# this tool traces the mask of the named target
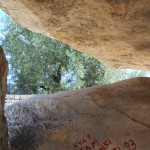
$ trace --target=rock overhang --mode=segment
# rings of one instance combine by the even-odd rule
[[[107,66],[113,68],[125,68],[145,70],[150,70],[150,18],[150,0],[129,0],[85,0],[81,1],[71,0],[42,0],[44,1],[36,0],[17,0],[15,1],[0,1],[0,7],[8,13],[12,18],[25,27],[35,32],[41,33],[59,40],[70,45],[70,46],[95,58],[102,62]]]

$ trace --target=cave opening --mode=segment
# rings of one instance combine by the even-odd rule
[[[146,71],[135,70],[127,69],[109,69],[103,64],[97,60],[72,48],[68,45],[54,39],[49,38],[41,34],[35,33],[32,32],[18,24],[9,17],[4,11],[0,10],[1,18],[0,17],[1,23],[0,42],[6,54],[6,56],[9,62],[8,88],[7,94],[14,94],[19,95],[23,94],[27,95],[36,94],[46,94],[55,93],[61,91],[78,89],[100,85],[113,83],[119,81],[126,79],[137,77],[146,77],[150,76],[150,72]]]
[[[9,62],[8,89],[7,93],[9,94],[8,99],[15,99],[19,101],[12,104],[11,102],[6,109],[5,114],[7,118],[9,130],[9,143],[12,149],[17,150],[37,149],[44,150],[51,148],[53,150],[62,149],[102,149],[119,149],[128,148],[126,149],[146,148],[149,141],[149,78],[138,78],[112,84],[111,83],[130,78],[147,76],[148,77],[150,73],[137,70],[116,70],[108,68],[99,61],[73,49],[68,45],[54,39],[49,38],[40,34],[34,33],[22,27],[13,21],[7,16],[0,25],[0,32],[1,44],[5,52],[7,58]],[[28,95],[35,94],[35,96],[25,101],[20,101],[22,94]],[[81,89],[76,91],[60,92],[66,90],[73,90],[75,89]],[[106,35],[103,40],[110,39]],[[141,138],[138,138],[139,133],[145,133],[140,135]],[[9,97],[11,95],[16,96],[16,97]],[[41,96],[37,94],[45,94]],[[51,93],[61,92],[56,94]],[[144,44],[148,47],[150,45]]]

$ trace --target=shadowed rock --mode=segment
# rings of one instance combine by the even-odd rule
[[[59,93],[50,95],[44,95],[34,96],[26,100],[14,104],[7,107],[6,111],[6,115],[8,122],[9,129],[10,143],[12,150],[72,150],[127,150],[149,150],[150,148],[150,109],[150,78],[133,78],[135,79],[126,80],[116,83],[108,85],[94,87],[85,89]]]
[[[8,68],[7,67],[7,62],[2,49],[0,46],[0,150],[8,150],[8,138],[7,134],[8,136],[7,130],[8,132],[7,127],[6,120],[4,116],[4,104],[6,92],[6,81]]]

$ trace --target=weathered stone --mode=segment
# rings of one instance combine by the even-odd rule
[[[13,150],[63,150],[135,150],[150,150],[150,78],[135,78],[108,85],[100,86],[67,92],[62,92],[57,94],[36,96],[31,97],[27,100],[8,106],[6,113],[9,129],[10,143]]]
[[[150,0],[82,0],[14,0],[0,0],[0,7],[4,9],[15,20],[24,26],[31,30],[35,32],[39,32],[48,36],[53,37],[70,45],[74,48],[79,50],[92,56],[99,60],[109,67],[118,68],[126,68],[150,70],[150,66],[150,9]]]
[[[6,58],[5,57],[2,49],[0,46],[0,150],[8,150],[8,133],[6,120],[4,114],[4,104],[6,92],[6,87],[7,71],[8,71]]]
[[[27,100],[7,107],[6,115],[9,123],[10,146],[14,150],[59,150],[57,149],[66,150],[97,150],[124,150],[128,149],[133,150],[150,150],[150,134],[150,82],[150,78],[135,78],[137,79],[128,80],[109,85],[68,92],[64,92],[59,94],[40,96],[36,96]],[[150,66],[150,18],[150,0],[144,0],[79,0],[17,0],[13,1],[7,0],[0,0],[0,6],[18,22],[32,31],[41,33],[67,43],[73,47],[98,59],[110,67],[119,68],[123,68],[142,69],[149,70]],[[0,111],[0,150],[7,150],[7,129],[3,113],[5,92],[5,85],[7,69],[3,63],[4,56],[0,54],[0,95],[1,101],[0,106],[2,111]]]

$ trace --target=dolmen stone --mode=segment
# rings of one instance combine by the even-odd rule
[[[6,108],[6,115],[8,123],[10,148],[13,150],[150,150],[150,78],[141,77],[139,78],[130,79],[107,85],[99,86],[72,91],[62,92],[56,94],[46,95],[37,95],[11,105]]]

